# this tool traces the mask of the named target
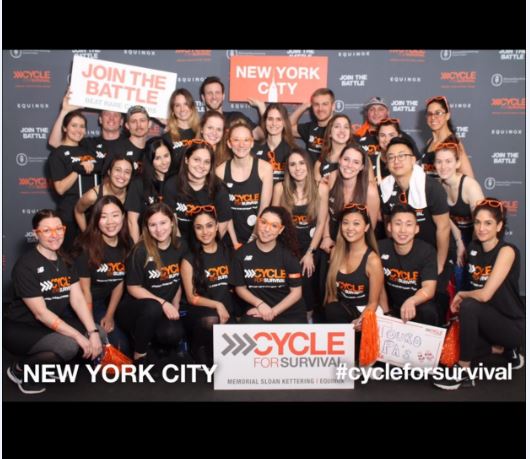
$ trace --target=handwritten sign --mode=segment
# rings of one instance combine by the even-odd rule
[[[307,325],[298,324],[260,325],[214,325],[214,362],[218,365],[214,377],[214,390],[305,389],[353,389],[354,381],[349,378],[338,379],[336,374],[338,365],[345,364],[349,368],[353,366],[355,342],[354,331],[351,324],[329,324]]]
[[[379,361],[399,366],[403,366],[407,363],[414,367],[437,367],[446,332],[446,329],[409,321],[405,323],[400,319],[387,316],[378,316],[377,317],[380,339],[380,350]]]
[[[107,61],[82,57],[83,56],[74,56],[70,87],[72,95],[69,101],[73,104],[91,108],[115,111],[125,113],[132,105],[141,105],[145,107],[151,117],[165,118],[167,114],[167,105],[172,92],[176,89],[177,74],[169,72],[128,65]]]
[[[309,101],[312,93],[317,89],[327,86],[328,59],[326,56],[316,57],[261,56],[234,55],[230,60],[230,101],[246,101],[249,97],[268,102],[299,103]]]

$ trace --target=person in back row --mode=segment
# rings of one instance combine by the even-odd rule
[[[380,303],[384,310],[396,317],[400,317],[404,322],[411,320],[417,322],[436,326],[440,324],[440,319],[437,306],[433,299],[435,294],[437,279],[435,250],[431,245],[420,239],[414,237],[419,231],[414,208],[408,205],[399,204],[393,207],[387,228],[391,238],[379,241],[379,253],[383,267],[385,286],[381,294]]]

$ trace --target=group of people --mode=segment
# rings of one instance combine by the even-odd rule
[[[365,106],[365,123],[355,132],[348,116],[334,113],[335,96],[330,88],[319,89],[289,116],[283,104],[249,100],[261,115],[257,124],[241,113],[223,111],[224,85],[218,77],[207,77],[199,93],[208,110],[200,119],[191,93],[183,87],[174,91],[169,103],[164,135],[148,138],[150,116],[143,106],[132,106],[125,115],[104,110],[99,116],[102,136],[86,139],[86,119],[80,108],[70,104],[68,91],[50,136],[49,172],[59,200],[57,210],[41,210],[32,218],[37,245],[19,259],[13,270],[15,299],[4,315],[4,347],[19,358],[8,368],[8,376],[25,394],[45,391],[44,385],[22,381],[22,365],[68,361],[75,357],[95,358],[108,340],[139,364],[151,362],[153,350],[164,354],[187,341],[194,361],[213,364],[213,325],[228,323],[350,323],[360,332],[364,315],[380,306],[385,314],[434,326],[445,326],[451,314],[458,314],[461,322],[461,367],[488,353],[503,353],[516,368],[521,368],[525,310],[518,293],[519,250],[503,240],[507,214],[501,201],[484,197],[463,145],[452,127],[450,105],[443,95],[426,101],[426,120],[433,134],[421,151],[403,130],[382,98],[372,97]],[[447,389],[474,384],[469,377],[439,386]],[[310,107],[312,121],[299,123],[300,116]],[[458,293],[452,297],[450,285],[455,285]],[[305,149],[295,142],[300,137]]]

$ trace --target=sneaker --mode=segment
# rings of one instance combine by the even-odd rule
[[[453,377],[449,378],[446,377],[440,380],[434,380],[433,385],[441,389],[448,390],[456,390],[462,387],[475,387],[475,381],[467,370],[462,372],[460,378],[458,375],[457,369],[466,369],[457,364],[454,367],[445,369]]]
[[[18,385],[20,391],[25,394],[38,394],[43,392],[47,389],[43,384],[36,382],[23,382],[23,371],[17,368],[17,364],[13,363],[7,370],[7,375],[9,379],[13,382]]]
[[[515,370],[521,369],[524,365],[524,357],[523,355],[519,353],[517,349],[507,349],[503,352],[503,356],[507,359],[508,363],[512,365],[512,369]]]

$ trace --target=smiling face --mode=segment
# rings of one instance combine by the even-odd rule
[[[147,226],[150,236],[160,245],[166,244],[170,241],[173,227],[173,223],[169,217],[161,212],[157,212],[148,219]]]
[[[224,99],[224,95],[221,84],[214,82],[213,83],[207,84],[204,88],[204,94],[200,95],[203,101],[210,110],[219,110],[223,103]]]
[[[378,142],[380,147],[383,152],[385,152],[389,143],[391,139],[398,136],[399,134],[394,125],[385,125],[380,127],[378,135]]]
[[[205,140],[215,147],[221,140],[223,136],[224,125],[224,121],[221,117],[215,116],[210,116],[206,121],[201,131],[201,134],[204,140]]]
[[[192,115],[192,109],[188,106],[187,101],[184,95],[179,94],[175,97],[173,105],[173,112],[177,120],[184,122],[188,122]]]
[[[276,213],[270,212],[265,212],[259,219],[258,217],[257,235],[260,242],[264,244],[272,242],[276,240],[279,235],[283,232],[284,228],[282,224],[281,218]]]
[[[33,230],[38,240],[39,245],[48,250],[55,251],[59,250],[64,240],[64,236],[65,232],[63,224],[60,218],[56,217],[50,217],[42,219],[39,223],[38,227]]]
[[[119,234],[122,228],[124,220],[124,215],[116,204],[110,203],[103,206],[100,218],[98,222],[98,227],[102,234],[107,237],[110,238],[114,237]]]
[[[137,137],[142,138],[146,136],[148,132],[149,128],[149,119],[145,113],[138,112],[131,115],[126,123],[126,127],[129,131],[132,137]]]
[[[436,151],[434,164],[438,174],[442,180],[446,180],[452,177],[456,174],[457,170],[460,166],[460,162],[456,160],[455,153],[451,150],[446,149],[442,150]]]
[[[212,214],[208,213],[201,213],[195,218],[193,223],[193,227],[197,240],[203,245],[208,245],[215,241],[215,239],[218,229],[218,224]]]
[[[164,145],[160,145],[155,151],[153,162],[153,168],[158,179],[162,180],[167,172],[168,172],[171,165],[171,154],[168,148]]]
[[[291,177],[296,181],[304,181],[307,177],[308,171],[308,167],[302,155],[298,153],[292,153],[289,157],[287,167],[288,167],[288,171]]]
[[[493,241],[498,237],[497,235],[501,230],[503,225],[503,221],[497,222],[493,214],[490,210],[486,209],[482,209],[477,212],[474,222],[474,228],[477,238],[482,244]]]
[[[364,168],[364,164],[363,162],[364,158],[362,153],[352,148],[348,148],[341,156],[339,159],[339,169],[342,176],[345,180],[353,178],[357,176]]]
[[[129,161],[125,160],[119,160],[115,161],[111,169],[109,169],[108,173],[112,186],[118,189],[123,189],[127,187],[131,179],[132,175],[132,166]]]
[[[280,112],[276,109],[270,109],[267,115],[265,122],[266,129],[269,135],[281,135],[284,128],[284,124],[282,116]]]
[[[419,227],[415,217],[412,213],[406,212],[397,212],[394,216],[393,214],[390,221],[388,224],[388,229],[394,242],[399,245],[405,245],[411,242],[419,231]]]
[[[332,123],[330,136],[332,141],[340,145],[345,145],[351,137],[351,126],[347,118],[343,117],[338,117]]]
[[[83,139],[86,133],[86,125],[85,120],[81,117],[77,116],[73,116],[69,122],[68,122],[67,126],[63,128],[64,138],[66,144],[74,145],[78,145],[81,140]]]
[[[446,126],[451,116],[450,113],[446,112],[442,104],[436,102],[432,102],[427,106],[426,113],[426,119],[427,123],[431,130],[435,131],[440,129]]]
[[[415,157],[411,150],[406,145],[399,143],[390,146],[386,153],[387,167],[392,175],[397,178],[406,177],[412,174],[415,161]]]
[[[248,156],[253,146],[253,140],[252,133],[249,128],[243,126],[239,126],[231,130],[229,139],[227,143],[232,150],[234,157],[240,158],[244,158]]]
[[[205,148],[199,148],[194,150],[189,158],[185,158],[185,162],[187,166],[188,170],[188,178],[198,181],[205,179],[209,172],[212,166],[210,152]]]
[[[121,113],[112,111],[107,111],[105,110],[100,113],[99,120],[101,125],[102,131],[109,133],[114,133],[120,130],[123,124],[123,119]]]
[[[369,228],[369,224],[366,223],[363,217],[360,212],[352,212],[344,215],[341,222],[341,226],[340,226],[342,235],[348,243],[353,243],[365,238],[365,234]]]
[[[383,120],[388,117],[388,109],[384,105],[376,104],[370,106],[367,110],[367,120],[372,126],[376,126],[378,124]]]
[[[311,102],[311,106],[314,114],[316,118],[319,123],[324,124],[332,117],[334,108],[334,103],[330,95],[317,95],[319,96],[314,96]]]

